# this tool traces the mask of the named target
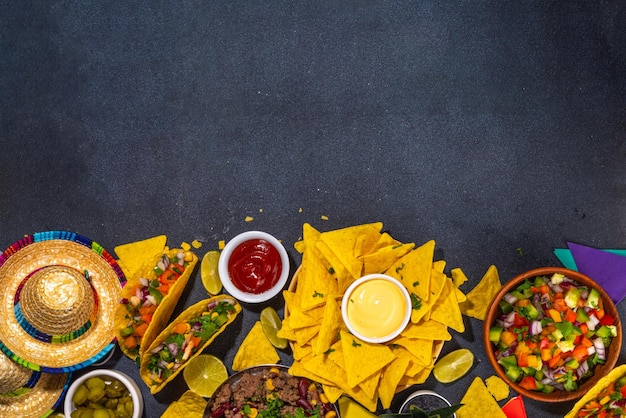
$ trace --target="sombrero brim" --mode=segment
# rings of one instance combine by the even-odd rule
[[[13,360],[33,370],[40,370],[50,373],[63,373],[84,368],[102,359],[114,346],[114,313],[120,297],[122,287],[126,280],[121,269],[111,255],[94,241],[74,233],[59,231],[49,231],[28,236],[13,244],[0,255],[0,287],[3,291],[0,301],[0,315],[3,319],[0,323],[0,349]],[[70,341],[59,343],[53,343],[36,338],[26,331],[16,318],[14,311],[15,296],[19,286],[33,271],[46,267],[59,265],[74,269],[81,272],[88,271],[90,282],[98,298],[98,305],[97,319],[84,334]]]
[[[36,418],[47,415],[60,407],[62,400],[69,386],[71,373],[58,373],[54,374],[42,372],[34,372],[39,374],[36,385],[23,395],[14,397],[0,397],[0,416],[5,416],[29,418]]]
[[[49,415],[50,413],[59,408],[71,381],[71,373],[60,373],[54,374],[33,371],[27,383],[21,388],[10,394],[0,394],[0,416],[5,417],[13,417],[36,418]],[[12,362],[7,357],[0,360],[0,361]],[[6,378],[10,380],[10,376],[1,376],[0,379]]]

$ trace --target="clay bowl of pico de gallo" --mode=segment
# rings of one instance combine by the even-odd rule
[[[261,303],[267,301],[281,292],[287,283],[290,267],[288,255],[284,247],[273,235],[260,231],[247,231],[236,236],[227,243],[221,253],[218,263],[218,272],[224,288],[234,297],[241,302],[254,303]]]
[[[489,361],[498,375],[509,384],[512,389],[524,396],[541,402],[564,402],[580,398],[613,369],[618,360],[622,344],[622,329],[617,309],[608,294],[595,281],[583,274],[568,269],[555,267],[545,267],[531,270],[516,276],[504,285],[492,301],[483,325],[483,340]]]
[[[204,418],[221,418],[229,416],[255,416],[261,411],[265,411],[266,416],[304,416],[318,418],[338,418],[338,412],[335,404],[330,403],[323,391],[322,385],[307,378],[291,376],[288,372],[288,367],[281,365],[259,365],[242,370],[231,376],[218,387],[207,403],[204,413]]]

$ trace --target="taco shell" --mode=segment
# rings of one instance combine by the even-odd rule
[[[149,347],[145,351],[145,355],[141,356],[140,375],[142,379],[150,389],[151,394],[156,394],[161,390],[181,372],[190,360],[202,353],[215,339],[219,335],[234,321],[242,309],[236,299],[228,295],[218,295],[198,302],[186,309],[176,318],[157,336]],[[220,326],[218,330],[208,338],[206,342],[198,347],[196,351],[188,357],[172,375],[160,383],[156,383],[152,380],[150,371],[148,367],[150,363],[151,352],[156,349],[162,343],[166,341],[169,336],[175,333],[174,328],[178,325],[199,317],[211,312],[213,308],[208,308],[212,304],[218,304],[223,301],[229,301],[234,307],[234,311],[228,314],[228,320]]]
[[[574,406],[572,409],[564,418],[575,418],[577,415],[579,410],[585,406],[590,401],[594,399],[599,395],[601,391],[612,383],[616,381],[626,374],[626,365],[622,365],[615,368],[604,377],[599,380]]]
[[[131,350],[123,343],[125,336],[121,335],[120,331],[128,326],[129,321],[127,308],[125,304],[120,303],[117,308],[115,315],[115,323],[116,337],[120,343],[119,345],[123,353],[131,359],[135,361],[142,355],[145,350],[165,327],[168,323],[171,316],[179,300],[198,261],[198,257],[191,252],[186,252],[192,257],[188,265],[183,272],[169,288],[168,292],[162,299],[154,312],[145,332],[141,338],[138,350]],[[185,252],[181,249],[170,249],[149,257],[128,281],[122,290],[122,300],[129,300],[133,295],[133,290],[142,278],[153,280],[157,278],[154,268],[162,256],[175,257],[179,252]]]

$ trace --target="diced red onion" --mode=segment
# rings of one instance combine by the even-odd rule
[[[184,253],[180,252],[177,255],[178,263],[180,266],[184,266]]]
[[[591,345],[593,346],[591,346],[587,348],[587,352],[589,356],[593,355],[596,351],[595,346]]]
[[[605,360],[606,358],[606,353],[604,343],[602,339],[603,338],[597,337],[592,341],[599,359],[601,360]]]
[[[157,305],[157,302],[155,297],[151,295],[147,295],[146,298],[152,305]]]
[[[515,311],[509,313],[506,318],[504,322],[505,328],[509,328],[513,326],[514,325],[515,315]]]
[[[589,370],[589,366],[586,360],[580,364],[576,371],[577,376],[579,379],[586,374]]]
[[[213,309],[217,306],[217,302],[215,301],[209,302],[207,306],[208,310],[212,310]]]
[[[175,343],[169,343],[171,344],[167,344],[168,349],[174,358],[175,357],[177,356],[179,352],[179,348],[177,344]]]
[[[518,300],[517,298],[509,293],[506,293],[503,297],[504,300],[511,304],[515,304]]]
[[[153,354],[155,354],[162,350],[165,345],[164,343],[161,343],[153,349],[149,351]]]
[[[149,280],[145,278],[143,278],[143,277],[139,279],[139,282],[142,286],[147,287],[149,286]]]
[[[542,331],[542,326],[540,321],[535,320],[530,323],[529,331],[531,335],[536,335],[541,333]]]
[[[597,325],[600,323],[599,319],[594,315],[596,314],[591,314],[590,316],[589,314],[589,319],[586,323],[588,327],[589,330],[595,330]]]

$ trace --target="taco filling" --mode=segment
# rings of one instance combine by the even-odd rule
[[[126,326],[119,330],[119,335],[123,338],[121,342],[131,355],[138,355],[142,339],[152,320],[154,314],[164,297],[168,295],[171,288],[186,270],[193,259],[193,253],[180,251],[174,255],[163,254],[158,260],[152,271],[152,278],[141,277],[129,292],[126,297],[119,302],[126,307],[127,312],[125,316]]]
[[[622,417],[626,412],[626,376],[623,376],[616,381],[611,383],[606,387],[602,389],[594,399],[588,401],[578,412],[576,417],[583,417],[587,418],[596,417]]]
[[[152,384],[160,384],[171,376],[188,360],[197,352],[203,348],[205,343],[225,325],[237,312],[234,300],[227,299],[219,301],[208,302],[206,311],[199,315],[187,320],[173,324],[170,335],[155,347],[151,348],[149,353],[150,357],[147,367]]]

